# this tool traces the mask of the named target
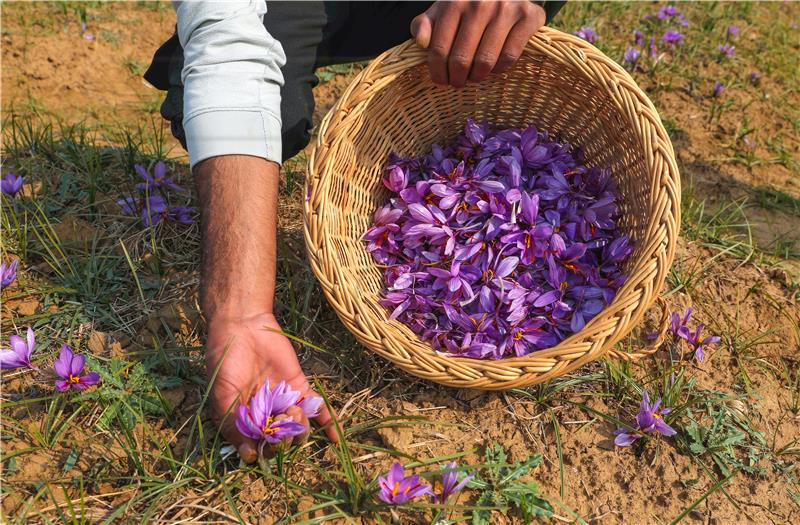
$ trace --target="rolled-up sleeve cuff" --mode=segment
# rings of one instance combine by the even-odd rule
[[[267,110],[223,108],[225,109],[210,109],[196,113],[183,121],[191,168],[206,158],[223,155],[248,155],[260,157],[281,164],[281,123],[279,118]]]

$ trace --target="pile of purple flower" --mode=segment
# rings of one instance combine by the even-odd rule
[[[581,150],[553,140],[533,126],[523,129],[495,129],[468,119],[463,133],[448,147],[433,146],[431,153],[411,159],[390,155],[383,183],[394,193],[388,204],[377,210],[372,227],[363,236],[375,261],[383,266],[387,289],[380,303],[391,311],[390,319],[399,319],[436,349],[450,355],[498,359],[507,356],[522,356],[554,345],[580,329],[614,299],[616,291],[626,279],[621,267],[632,252],[631,242],[618,228],[618,189],[608,170],[586,166]]]
[[[126,197],[117,201],[124,215],[139,215],[143,226],[147,227],[154,226],[163,221],[173,221],[188,225],[193,224],[196,211],[194,207],[186,206],[170,206],[166,198],[168,190],[181,192],[185,190],[173,182],[173,177],[168,177],[166,172],[167,168],[163,161],[158,161],[154,166],[152,175],[144,166],[138,164],[134,166],[136,172],[144,181],[136,184],[136,188],[141,191],[144,195]]]

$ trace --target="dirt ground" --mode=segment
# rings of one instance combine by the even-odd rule
[[[709,123],[708,102],[679,77],[637,76],[668,123],[689,198],[706,206],[704,213],[688,212],[691,233],[681,239],[666,299],[673,311],[690,305],[722,341],[703,362],[684,365],[697,397],[724,394],[741,428],[754,429],[764,441],[753,454],[752,473],[740,467],[727,479],[707,457],[691,457],[677,440],[662,440],[644,447],[622,448],[613,446],[614,425],[598,413],[630,420],[638,403],[616,379],[620,370],[640,381],[652,380],[668,357],[663,350],[648,362],[630,366],[604,361],[593,363],[571,376],[524,392],[494,393],[453,390],[412,378],[358,347],[323,300],[304,260],[304,248],[298,226],[303,192],[288,186],[293,172],[302,172],[302,157],[289,163],[281,219],[282,276],[295,275],[299,289],[279,293],[314,296],[313,327],[284,320],[285,330],[342,356],[302,349],[303,367],[323,381],[342,417],[365,427],[351,436],[356,465],[370,477],[390,466],[387,448],[418,459],[465,453],[462,462],[477,464],[487,443],[501,442],[515,461],[540,452],[545,459],[532,476],[555,507],[556,521],[613,524],[670,523],[697,500],[683,522],[722,525],[742,523],[773,524],[800,523],[800,488],[797,469],[800,450],[800,303],[800,211],[774,202],[799,203],[798,136],[800,97],[790,75],[782,78],[777,58],[760,59],[760,43],[771,19],[800,19],[800,4],[781,6],[754,7],[745,22],[738,66],[744,73],[759,65],[764,71],[757,96],[729,87],[731,110]],[[159,289],[147,306],[115,304],[121,323],[75,317],[71,338],[102,359],[144,360],[153,353],[154,341],[169,341],[172,348],[190,349],[185,381],[159,388],[172,411],[171,417],[149,417],[125,438],[144,459],[140,466],[108,427],[96,426],[103,414],[95,406],[83,405],[58,433],[45,428],[63,405],[48,402],[53,391],[22,372],[3,373],[2,508],[7,519],[20,523],[70,522],[59,510],[82,502],[87,522],[100,522],[148,491],[148,483],[187,476],[169,463],[194,443],[183,426],[203,404],[204,383],[198,365],[204,327],[197,306],[197,230],[171,245],[178,261],[154,286]],[[161,133],[182,185],[191,185],[185,154],[157,116],[162,95],[141,78],[156,47],[171,34],[175,20],[169,3],[115,3],[113,9],[87,4],[87,28],[94,40],[83,39],[81,3],[4,3],[2,17],[2,101],[4,128],[11,118],[44,117],[68,124],[80,122],[104,132],[100,141],[113,144],[116,129],[137,129],[146,136]],[[119,515],[119,522],[179,523],[240,522],[253,523],[298,522],[325,514],[313,506],[321,501],[227,460],[210,462],[212,471],[224,472],[226,483],[213,483],[199,475],[161,495],[156,504],[143,510],[138,503]],[[77,214],[63,214],[56,225],[61,242],[80,248],[95,239],[115,239],[128,234],[112,204],[118,195],[107,193],[98,201],[109,213],[90,220]],[[11,329],[63,309],[15,284],[2,294],[3,345]],[[310,486],[322,484],[320,470],[336,463],[334,451],[319,440],[291,470],[292,482]],[[317,121],[330,108],[359,67],[335,71],[317,87]],[[26,280],[34,290],[45,290],[54,274],[41,259],[23,263]],[[719,239],[742,239],[741,222],[725,230],[716,223],[725,210],[741,211],[751,239],[719,245]],[[592,7],[575,6],[560,23],[569,28],[597,16]],[[46,191],[58,187],[58,174],[32,170]],[[711,61],[701,67],[704,82],[723,74],[725,65]],[[783,137],[792,162],[776,162],[775,137]],[[370,426],[364,422],[404,415],[412,423]],[[518,515],[494,511],[491,523],[522,523]],[[334,523],[378,523],[378,518],[361,516]],[[32,166],[3,152],[3,160],[13,167]],[[746,136],[756,141],[749,153],[740,153]],[[402,514],[404,522],[423,522],[418,514]],[[121,477],[140,479],[140,483],[120,482]],[[782,51],[798,51],[797,41]],[[239,515],[230,510],[233,496]],[[145,250],[130,257],[146,258]]]

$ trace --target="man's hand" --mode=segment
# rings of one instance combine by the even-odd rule
[[[411,24],[411,32],[419,46],[429,50],[428,61],[432,80],[439,84],[449,84],[455,87],[463,87],[468,79],[473,82],[480,82],[491,72],[502,72],[516,62],[530,37],[544,25],[546,18],[543,7],[524,0],[449,1],[438,0],[424,13],[414,18]]]
[[[219,367],[210,397],[213,417],[216,423],[220,425],[224,437],[236,446],[242,459],[249,463],[257,460],[257,443],[239,433],[235,425],[238,403],[246,403],[252,395],[268,379],[272,388],[282,380],[294,389],[300,392],[302,397],[317,396],[309,384],[300,366],[291,343],[286,337],[280,334],[280,327],[272,314],[261,314],[245,319],[214,319],[209,325],[206,357],[207,373],[210,378]],[[292,407],[286,414],[308,427],[309,421],[298,407]],[[326,407],[322,405],[316,421],[321,425],[328,425],[331,419]],[[335,430],[329,426],[325,426],[325,430],[330,439],[336,440]],[[295,443],[302,443],[308,434],[293,438]],[[226,411],[230,416],[225,418]]]
[[[233,155],[209,158],[196,165],[194,171],[202,213],[203,257],[201,271],[201,304],[206,318],[208,331],[206,361],[209,378],[220,366],[211,391],[212,413],[225,438],[238,447],[241,457],[249,463],[257,459],[256,443],[240,434],[236,428],[237,403],[246,403],[255,391],[268,379],[272,386],[283,380],[306,396],[314,395],[301,369],[290,341],[279,333],[280,329],[273,314],[276,262],[276,239],[279,166],[274,163],[252,156]],[[322,406],[317,422],[324,425],[330,422],[330,415]],[[308,426],[300,410],[287,414]],[[335,440],[336,436],[332,428],[326,428],[327,435]]]

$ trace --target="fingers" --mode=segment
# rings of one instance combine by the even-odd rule
[[[296,436],[292,439],[288,440],[288,444],[292,444],[301,445],[306,441],[310,433],[310,423],[305,414],[299,406],[294,405],[288,408],[286,413],[286,417],[291,417],[294,421],[302,424],[307,429],[303,434]]]
[[[418,46],[424,49],[427,49],[430,43],[432,31],[432,24],[431,20],[426,12],[414,18],[411,23],[410,30]]]
[[[479,82],[486,78],[496,65],[510,32],[517,20],[508,10],[502,10],[499,15],[492,20],[486,28],[480,41],[480,45],[475,53],[469,75],[469,80],[473,82]]]
[[[460,15],[458,10],[451,7],[453,3],[447,2],[435,14],[432,32],[428,49],[428,63],[432,81],[438,84],[448,84],[448,59],[459,24]],[[429,13],[440,4],[435,4],[428,12]]]
[[[518,60],[531,36],[543,25],[544,19],[539,17],[534,18],[528,18],[518,21],[512,28],[505,40],[505,42],[492,72],[497,73],[504,71],[514,64]]]
[[[335,443],[338,443],[339,437],[333,424],[332,416],[326,405],[321,405],[319,415],[314,418],[316,423],[322,427],[329,440]]]
[[[491,4],[480,2],[471,5],[472,10],[461,17],[457,33],[448,57],[448,79],[450,85],[459,88],[464,86],[475,58],[475,53],[478,48],[487,25],[491,19],[487,11],[492,9]]]

